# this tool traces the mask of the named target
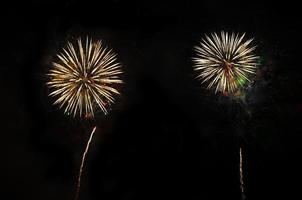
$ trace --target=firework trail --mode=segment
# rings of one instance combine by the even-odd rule
[[[255,75],[257,66],[258,57],[252,54],[256,47],[250,45],[253,39],[245,40],[244,38],[245,34],[241,35],[222,31],[221,34],[213,33],[209,36],[205,35],[202,39],[199,45],[195,47],[196,55],[193,59],[194,65],[194,69],[200,74],[196,77],[201,80],[202,83],[207,83],[207,89],[215,89],[215,93],[219,92],[228,93],[235,93],[239,89],[251,81],[250,77]]]
[[[240,159],[239,164],[240,179],[240,183],[241,195],[242,199],[245,200],[246,198],[244,191],[244,186],[243,171],[243,161],[242,163],[243,159],[242,152],[242,147],[240,147],[239,152]]]
[[[64,114],[71,114],[75,117],[77,116],[87,119],[94,118],[94,114],[97,109],[99,109],[106,115],[108,112],[107,107],[114,103],[114,95],[120,95],[119,91],[115,88],[116,84],[123,83],[119,76],[122,72],[121,68],[121,64],[117,62],[117,55],[103,45],[101,41],[93,41],[87,37],[85,42],[82,42],[80,37],[75,44],[68,42],[66,47],[62,49],[61,53],[57,54],[57,61],[52,63],[52,68],[47,75],[51,79],[47,82],[47,86],[52,90],[49,95],[55,98],[54,104],[59,104],[60,108],[64,107]],[[87,153],[96,128],[96,125],[92,131],[83,154],[79,174],[75,199],[78,200],[81,184],[81,178],[85,162],[85,158]]]
[[[86,155],[89,149],[90,144],[92,140],[94,132],[96,131],[96,126],[95,126],[90,134],[90,136],[85,149],[84,154],[83,152],[82,160],[79,173],[78,178],[77,188],[76,192],[75,199],[76,200],[79,198],[79,194],[81,185],[81,178],[82,174],[85,161]]]
[[[194,64],[193,67],[198,73],[197,77],[202,83],[207,85],[207,89],[214,90],[215,93],[220,92],[227,95],[234,96],[240,93],[241,89],[247,86],[252,80],[255,77],[257,68],[259,64],[259,57],[254,54],[256,47],[251,45],[253,39],[245,39],[245,34],[231,33],[221,31],[221,34],[214,33],[205,36],[195,48],[196,55],[193,59]],[[240,158],[239,168],[240,178],[240,185],[241,195],[243,200],[246,198],[244,191],[244,184],[242,162],[242,149],[241,146],[239,150]]]

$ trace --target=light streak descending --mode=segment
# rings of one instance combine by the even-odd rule
[[[239,151],[240,157],[239,169],[240,175],[240,182],[241,196],[243,200],[245,200],[246,197],[244,191],[244,186],[243,171],[243,164],[242,160],[243,161],[242,153],[242,149],[241,146]]]
[[[258,56],[254,55],[255,46],[250,46],[253,39],[245,40],[245,34],[240,35],[238,34],[221,31],[221,34],[213,33],[209,36],[207,35],[203,38],[198,46],[195,46],[196,55],[193,59],[194,65],[194,69],[200,74],[196,77],[201,80],[201,82],[206,84],[208,89],[214,89],[216,94],[217,92],[230,93],[234,93],[251,81],[251,77],[255,75],[258,62]]]
[[[86,155],[89,149],[90,144],[93,137],[93,135],[96,130],[96,126],[95,126],[92,131],[91,133],[88,141],[84,152],[82,158],[82,160],[79,172],[78,179],[77,187],[76,191],[75,200],[78,200],[80,191],[81,183],[81,178],[83,171],[83,169],[85,161]]]

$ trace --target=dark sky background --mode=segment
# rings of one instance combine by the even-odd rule
[[[2,7],[5,13],[1,18],[1,76],[1,98],[2,111],[0,148],[1,156],[0,166],[1,176],[0,199],[65,200],[74,198],[77,173],[81,157],[92,123],[70,118],[53,106],[44,83],[48,80],[45,76],[53,55],[57,52],[67,39],[88,35],[102,40],[118,53],[125,70],[122,92],[111,112],[105,119],[100,113],[95,122],[98,128],[87,159],[80,199],[92,200],[99,199],[142,200],[169,199],[197,200],[228,199],[240,199],[238,168],[239,156],[238,152],[239,144],[243,145],[246,189],[247,199],[292,199],[301,194],[300,171],[302,132],[301,63],[299,20],[300,7],[287,1],[270,3],[218,1],[123,1],[119,0],[99,2],[70,0],[62,1],[36,1],[21,4],[11,1],[9,6]],[[258,77],[247,95],[247,103],[243,105],[226,97],[216,95],[204,89],[195,78],[196,74],[192,69],[193,46],[197,44],[203,34],[221,30],[246,32],[248,37],[254,37],[257,51],[263,60]]]

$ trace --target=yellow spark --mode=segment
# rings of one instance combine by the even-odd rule
[[[199,45],[195,47],[196,55],[193,59],[194,65],[194,69],[199,72],[198,78],[204,83],[207,83],[207,89],[215,89],[215,93],[220,92],[234,93],[247,82],[250,82],[250,77],[256,74],[258,56],[252,54],[256,47],[254,46],[249,46],[253,39],[244,40],[245,33],[241,35],[222,31],[220,35],[213,33],[209,36],[205,35],[205,38],[202,39]]]
[[[51,90],[50,96],[54,96],[56,99],[54,104],[59,104],[60,108],[65,107],[65,113],[70,113],[75,117],[76,115],[83,116],[94,116],[94,111],[98,106],[104,114],[108,113],[106,106],[109,104],[114,103],[114,94],[119,94],[119,91],[113,86],[122,82],[119,76],[122,72],[121,68],[121,64],[117,62],[116,54],[103,45],[101,41],[93,41],[87,37],[85,42],[82,42],[81,38],[77,39],[76,45],[69,42],[67,44],[57,56],[57,61],[52,63],[52,68],[47,75],[48,75],[50,79],[47,84]]]

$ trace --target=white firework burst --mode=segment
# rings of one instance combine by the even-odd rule
[[[52,63],[52,68],[48,74],[50,80],[46,83],[52,91],[49,95],[56,98],[54,104],[59,104],[60,108],[65,106],[65,113],[71,113],[75,117],[75,115],[93,117],[95,109],[99,107],[105,115],[108,113],[107,106],[114,102],[114,94],[120,94],[118,90],[115,88],[116,84],[123,83],[119,76],[122,72],[121,65],[117,60],[116,54],[103,45],[101,41],[93,41],[87,37],[85,42],[82,42],[80,37],[75,44],[68,42],[65,48],[63,48],[61,52],[57,54],[57,61]]]
[[[245,40],[245,34],[238,34],[221,31],[220,35],[213,32],[210,36],[206,35],[201,41],[199,45],[195,47],[196,55],[193,59],[194,65],[194,69],[199,72],[198,78],[204,83],[207,84],[207,89],[214,89],[216,94],[219,91],[225,93],[234,93],[251,81],[251,77],[255,75],[258,64],[258,57],[253,53],[256,47],[250,45],[253,39]]]

